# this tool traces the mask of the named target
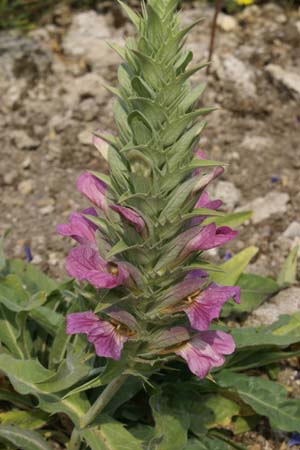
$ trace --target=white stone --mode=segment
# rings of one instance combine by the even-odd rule
[[[74,15],[72,23],[63,41],[63,48],[66,53],[75,57],[84,58],[95,67],[101,67],[120,63],[120,57],[108,46],[108,42],[112,41],[112,30],[108,25],[105,16],[97,14],[95,11],[88,11]],[[119,44],[124,41],[117,37],[118,38],[113,40]]]
[[[251,221],[255,224],[262,222],[264,220],[269,218],[274,215],[279,214],[285,214],[287,211],[287,205],[289,201],[289,196],[287,193],[277,192],[270,192],[264,197],[260,197],[256,199],[239,209],[239,211],[249,211],[249,210],[253,212]]]
[[[27,195],[31,194],[34,190],[34,184],[33,180],[23,180],[25,181],[21,181],[18,185],[18,191],[23,195]]]
[[[20,149],[25,150],[33,150],[37,149],[40,144],[41,143],[37,140],[32,138],[23,130],[15,130],[11,133],[11,137],[16,146]]]
[[[18,177],[18,172],[14,169],[4,175],[3,179],[5,184],[8,185],[12,185],[16,180]]]
[[[233,83],[245,92],[247,96],[252,97],[256,95],[256,90],[254,73],[250,67],[236,57],[232,55],[226,55],[220,59],[217,57],[215,57],[214,62],[216,66],[217,75],[221,79],[225,81],[229,81]]]
[[[78,139],[81,144],[86,145],[92,145],[92,138],[93,136],[91,131],[89,130],[82,130],[78,135]]]
[[[228,32],[232,31],[236,29],[238,24],[237,23],[236,19],[232,16],[228,15],[229,14],[220,13],[218,16],[217,20],[217,24],[223,31]]]
[[[293,239],[299,237],[300,237],[300,223],[295,221],[294,221],[292,222],[291,222],[287,229],[284,231],[283,236],[286,238]]]
[[[41,208],[40,209],[40,213],[43,215],[48,215],[54,212],[54,208],[55,209],[53,205],[48,205],[46,206],[45,206]]]
[[[228,210],[233,210],[235,206],[239,204],[241,197],[241,192],[232,182],[226,181],[219,181],[214,188],[212,184],[212,188],[211,190],[209,189],[212,193],[213,198],[220,199]]]
[[[281,315],[289,315],[300,311],[300,287],[292,287],[287,289],[283,290],[275,296],[269,301],[265,303],[255,310],[247,320],[244,326],[251,326],[270,325],[274,322],[278,320]]]
[[[273,142],[271,138],[270,137],[246,135],[241,144],[241,147],[251,151],[256,151],[260,152],[261,151],[270,149],[273,144]]]
[[[24,170],[25,168],[25,170],[30,168],[31,164],[31,159],[30,157],[26,157],[23,161],[21,165]]]
[[[277,82],[278,82],[285,86],[293,95],[300,96],[300,76],[297,72],[285,70],[278,65],[270,64],[266,66],[266,70],[269,75]]]

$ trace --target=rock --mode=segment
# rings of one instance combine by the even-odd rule
[[[270,64],[266,66],[266,71],[271,77],[274,81],[286,87],[292,95],[296,97],[300,97],[300,76],[295,72],[282,69],[279,65]]]
[[[88,98],[81,102],[75,114],[75,117],[78,113],[80,119],[87,122],[91,121],[97,117],[99,113],[99,109],[94,99],[90,98]]]
[[[251,219],[254,224],[257,224],[270,217],[277,214],[285,214],[287,211],[287,204],[289,201],[289,196],[287,193],[277,192],[270,192],[264,197],[260,197],[251,202],[239,209],[239,211],[245,211],[249,210],[253,211],[252,219]]]
[[[64,100],[66,104],[67,108],[77,108],[81,102],[93,101],[94,103],[93,107],[95,110],[95,102],[100,105],[104,103],[108,96],[108,91],[104,86],[105,82],[103,78],[95,73],[90,73],[83,76],[79,77],[74,80],[66,79],[64,88],[66,92]]]
[[[232,182],[226,181],[219,181],[214,188],[212,184],[212,187],[210,191],[213,197],[214,198],[221,199],[223,202],[226,208],[227,209],[231,211],[233,210],[235,206],[239,204],[241,197],[241,192]]]
[[[254,151],[261,152],[265,150],[268,150],[273,145],[273,141],[270,137],[256,136],[246,135],[241,144],[241,147],[246,149],[250,151]]]
[[[234,17],[227,14],[220,13],[218,16],[217,20],[217,24],[223,31],[228,32],[232,31],[236,29],[238,24],[237,23],[236,19]]]
[[[34,184],[33,180],[28,179],[30,180],[24,180],[18,184],[18,191],[23,195],[27,195],[31,194],[34,190]]]
[[[59,263],[59,258],[57,253],[55,252],[51,252],[49,253],[48,262],[49,264],[55,266]]]
[[[250,67],[236,57],[232,55],[227,55],[218,61],[218,58],[216,58],[216,69],[218,77],[222,80],[228,81],[234,84],[238,89],[243,91],[243,93],[249,97],[252,97],[256,95],[256,90],[254,73]]]
[[[86,145],[92,145],[92,138],[93,136],[91,131],[89,130],[82,130],[78,135],[78,139],[81,144]]]
[[[40,141],[31,137],[23,130],[16,130],[12,132],[11,133],[11,138],[14,143],[17,147],[18,148],[22,150],[34,150],[38,148],[40,144]]]
[[[104,15],[100,15],[93,11],[88,11],[74,15],[72,23],[63,41],[63,49],[68,54],[78,58],[83,58],[89,62],[94,67],[102,67],[117,64],[121,61],[120,57],[106,43],[112,39],[112,29],[108,26],[106,18]],[[114,36],[113,41],[122,45],[123,40]]]
[[[269,301],[262,305],[251,314],[245,323],[245,326],[252,326],[269,325],[276,321],[281,315],[288,314],[292,314],[300,311],[300,287],[292,287],[287,289],[283,290],[275,296]]]
[[[283,236],[284,237],[289,239],[293,239],[299,237],[300,237],[300,223],[295,221],[291,222],[287,229],[284,231]]]
[[[22,168],[25,170],[29,169],[31,165],[31,159],[30,157],[26,157],[21,164]]]
[[[47,205],[49,206],[45,206],[41,208],[40,209],[40,213],[45,216],[46,215],[48,215],[54,212],[54,208],[55,209],[53,205]]]
[[[5,184],[7,185],[11,185],[16,181],[18,177],[18,173],[17,170],[14,169],[4,175],[3,179]]]

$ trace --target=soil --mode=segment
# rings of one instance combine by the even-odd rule
[[[98,84],[99,79],[115,86],[118,60],[112,56],[112,50],[101,50],[104,54],[95,61],[81,54],[70,53],[65,43],[74,24],[74,18],[68,10],[57,10],[52,22],[25,35],[15,32],[0,33],[0,93],[1,97],[0,110],[0,167],[1,209],[0,234],[12,229],[4,244],[9,257],[25,258],[24,247],[29,246],[35,263],[52,275],[64,278],[64,257],[72,244],[55,233],[55,224],[65,222],[70,212],[87,206],[74,187],[79,174],[86,169],[105,170],[105,162],[90,143],[90,132],[99,128],[114,131],[111,94]],[[295,9],[285,9],[272,3],[261,6],[252,6],[234,16],[234,25],[229,31],[221,21],[217,33],[213,60],[208,77],[203,71],[193,81],[206,80],[209,84],[201,103],[219,106],[219,110],[211,115],[201,143],[202,147],[212,159],[222,160],[229,164],[222,179],[233,183],[240,191],[235,207],[242,207],[250,202],[271,192],[287,193],[289,197],[286,212],[279,212],[256,224],[250,223],[242,227],[239,238],[227,248],[233,254],[248,245],[258,245],[259,252],[251,270],[258,273],[276,275],[292,244],[292,240],[281,238],[291,221],[300,221],[300,191],[299,187],[300,151],[299,147],[300,125],[300,93],[271,75],[269,64],[279,66],[289,73],[300,73],[300,13]],[[207,59],[212,8],[198,3],[188,5],[183,12],[183,20],[186,24],[202,15],[207,19],[194,29],[187,42],[194,52],[196,62]],[[105,15],[99,15],[103,24],[103,39],[120,41],[134,30],[124,17],[107,9]],[[250,449],[286,449],[286,437],[281,435],[267,439],[249,432],[243,439]],[[221,260],[224,254],[222,250],[217,256]]]

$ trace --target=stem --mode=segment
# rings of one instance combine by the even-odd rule
[[[70,450],[80,450],[81,442],[81,438],[79,433],[76,428],[74,428],[71,435],[71,438],[68,445],[67,449]]]
[[[208,61],[211,62],[214,49],[215,40],[217,21],[217,19],[222,7],[223,1],[221,0],[216,0],[215,9],[214,15],[212,23],[212,28],[210,41],[209,50],[209,54]],[[208,65],[206,71],[207,75],[209,74],[210,66],[211,65]]]
[[[102,411],[116,393],[120,388],[127,378],[127,375],[121,375],[111,381],[100,395],[96,401],[91,407],[88,411],[83,418],[81,422],[81,427],[84,428],[94,421],[94,420]]]

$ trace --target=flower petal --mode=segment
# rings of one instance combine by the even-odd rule
[[[68,314],[67,317],[66,333],[69,334],[85,333],[86,335],[94,327],[98,324],[99,318],[95,314],[90,311],[82,312]]]
[[[138,233],[142,232],[145,227],[145,223],[144,221],[139,214],[132,209],[127,207],[123,207],[118,205],[110,205],[110,208],[116,212],[131,224],[132,224]]]
[[[78,242],[83,245],[95,242],[95,231],[99,228],[88,219],[84,216],[87,214],[89,215],[98,216],[94,208],[89,208],[84,210],[79,213],[75,212],[70,215],[69,219],[69,223],[65,224],[59,224],[56,228],[58,233],[64,236],[69,236]]]
[[[90,200],[95,205],[103,210],[107,210],[107,202],[106,195],[107,186],[104,182],[100,180],[90,173],[86,172],[81,175],[77,181],[76,185],[78,190]]]

